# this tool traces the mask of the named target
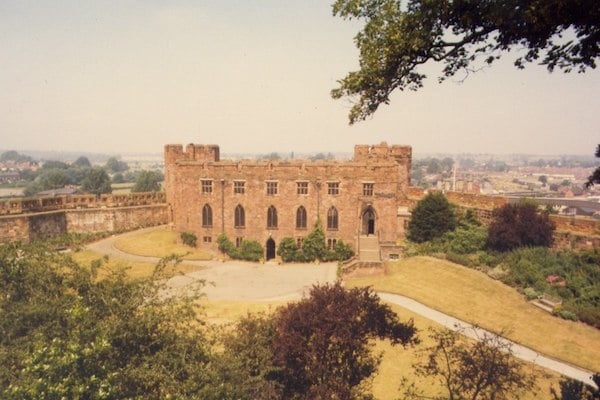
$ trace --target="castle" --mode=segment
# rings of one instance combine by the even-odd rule
[[[332,248],[338,240],[342,240],[369,261],[379,261],[398,257],[397,239],[404,237],[409,214],[406,210],[406,194],[409,187],[412,152],[411,146],[381,144],[377,145],[355,145],[353,160],[347,162],[294,160],[280,161],[220,160],[220,148],[215,145],[169,145],[165,145],[165,187],[170,221],[178,232],[190,232],[196,234],[200,247],[217,250],[216,237],[224,232],[238,247],[243,239],[257,240],[265,249],[265,260],[275,258],[277,246],[283,237],[294,237],[300,246],[319,218],[322,223],[327,246]]]

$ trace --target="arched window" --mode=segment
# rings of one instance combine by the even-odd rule
[[[327,229],[330,230],[337,230],[338,228],[338,213],[336,208],[332,206],[328,211],[327,216]]]
[[[245,226],[245,212],[244,208],[240,205],[237,205],[236,209],[235,207],[234,226],[236,228],[244,228]]]
[[[301,206],[297,209],[296,218],[296,228],[299,229],[306,229],[307,227],[307,218],[306,209],[302,206]]]
[[[212,227],[213,223],[213,220],[212,209],[209,204],[205,204],[202,210],[202,226],[205,227]]]
[[[267,228],[277,228],[278,221],[277,220],[277,211],[275,207],[274,206],[270,206],[268,210],[267,217]]]

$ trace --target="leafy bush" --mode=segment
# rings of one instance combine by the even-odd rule
[[[186,245],[192,247],[196,247],[197,243],[197,238],[195,234],[190,232],[181,232],[180,237],[184,245]]]
[[[222,232],[217,238],[218,249],[233,259],[239,259],[249,261],[258,261],[264,256],[264,250],[260,243],[254,240],[242,240],[239,248],[236,248],[227,236]]]
[[[425,242],[441,236],[445,233],[455,229],[457,222],[454,210],[452,206],[442,193],[431,193],[420,200],[412,211],[412,216],[409,224],[408,233],[408,238],[412,241],[419,243]]]
[[[533,300],[538,298],[539,296],[539,294],[534,288],[530,287],[526,287],[524,290],[524,294],[527,300]]]
[[[295,240],[290,237],[284,237],[280,242],[277,250],[277,254],[282,258],[282,261],[287,262],[296,261],[296,254],[299,250]]]
[[[264,253],[264,249],[258,241],[252,240],[242,240],[239,250],[237,253],[237,257],[233,258],[239,258],[243,260],[250,261],[259,261],[263,257]]]
[[[476,252],[484,248],[487,240],[487,232],[486,228],[476,225],[469,224],[460,226],[455,230],[444,234],[441,239],[444,243],[445,250],[451,252],[458,254],[468,254]]]
[[[493,220],[488,229],[488,246],[493,249],[499,251],[509,251],[518,247],[537,246],[549,247],[552,243],[555,226],[549,218],[548,213],[538,213],[536,204],[529,201],[522,201],[516,204],[507,204],[499,208],[494,211]]]
[[[303,243],[302,249],[304,257],[307,261],[313,261],[318,259],[323,260],[326,254],[327,250],[325,240],[325,235],[322,226],[321,221],[317,220],[313,229],[307,236]]]
[[[218,249],[222,252],[231,256],[232,253],[236,250],[235,247],[228,237],[223,233],[222,233],[217,237],[217,241]]]
[[[559,310],[557,313],[558,316],[564,319],[574,321],[578,321],[579,319],[576,314],[570,311],[566,310]]]
[[[336,242],[336,243],[334,251],[335,255],[335,260],[342,261],[350,259],[354,254],[354,252],[350,246],[350,245],[345,244],[341,239]]]

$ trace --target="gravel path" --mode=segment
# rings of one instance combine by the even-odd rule
[[[217,261],[194,261],[184,260],[183,263],[197,266],[202,269],[169,279],[169,286],[174,290],[184,290],[190,283],[199,279],[205,280],[208,284],[202,289],[208,299],[223,300],[292,300],[301,298],[313,284],[335,283],[337,267],[336,263],[308,264],[289,264],[279,265],[275,263],[254,263],[234,261],[221,262]],[[377,293],[382,300],[398,305],[451,329],[456,330],[474,339],[490,333],[465,322],[435,310],[407,297],[395,294]],[[557,372],[567,377],[595,386],[591,379],[592,372],[550,358],[528,348],[504,339],[511,344],[514,355],[524,360]],[[139,230],[112,237],[87,245],[90,250],[113,257],[138,262],[156,263],[159,258],[133,255],[121,251],[114,246],[115,241],[124,235],[136,235],[144,232]],[[152,227],[144,230],[160,229],[160,227]]]

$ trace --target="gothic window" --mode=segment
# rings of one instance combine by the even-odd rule
[[[209,204],[205,204],[202,210],[202,226],[205,227],[212,227],[213,223],[213,220],[212,209]]]
[[[241,246],[241,244],[243,240],[243,237],[236,237],[236,244],[235,242],[236,248],[242,247]]]
[[[267,228],[277,228],[278,223],[277,218],[277,211],[275,207],[274,206],[270,206],[268,210],[267,217]]]
[[[267,181],[266,184],[266,191],[267,195],[277,195],[278,191],[278,182],[274,181]]]
[[[235,208],[234,219],[234,227],[237,228],[244,228],[245,226],[245,212],[244,208],[240,205],[239,205]]]
[[[327,183],[328,187],[328,195],[339,195],[339,182],[329,182]]]
[[[308,193],[308,182],[297,182],[297,194],[300,195],[307,195]]]
[[[300,237],[298,237],[297,240],[297,246],[300,250],[301,249],[304,241],[304,238]]]
[[[374,183],[363,183],[363,196],[373,196]]]
[[[327,229],[330,230],[337,230],[338,228],[338,212],[336,208],[332,206],[328,211],[327,216]]]
[[[204,194],[208,194],[212,193],[212,180],[204,179],[202,179],[201,182],[201,192]]]
[[[233,188],[234,194],[245,194],[245,181],[234,181],[233,184]]]
[[[302,206],[301,206],[297,209],[296,218],[296,228],[299,229],[306,229],[307,227],[307,216],[306,209]]]

